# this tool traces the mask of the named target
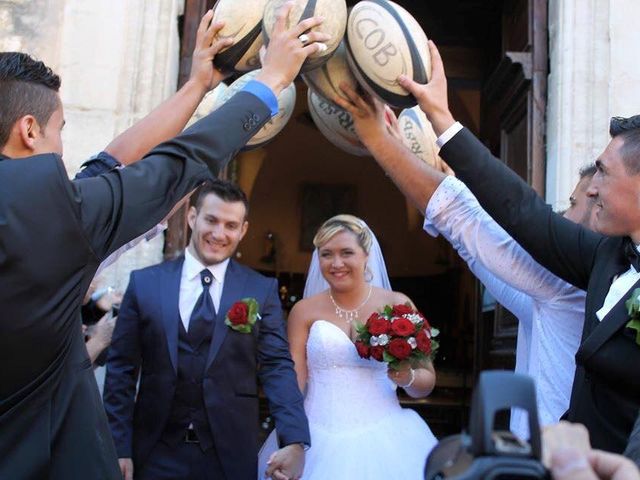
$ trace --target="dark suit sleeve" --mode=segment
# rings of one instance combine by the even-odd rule
[[[69,184],[69,192],[88,242],[100,262],[121,246],[147,231],[167,215],[172,207],[204,181],[216,175],[270,117],[270,110],[259,98],[242,90],[221,107],[197,122],[175,138],[157,146],[142,160],[124,168],[111,171],[98,177],[75,180]]]
[[[123,298],[109,350],[103,396],[104,404],[117,453],[119,458],[132,458],[133,419],[135,403],[136,387],[141,361],[141,352],[139,330],[139,316],[138,303],[136,298],[135,275],[132,272],[127,290]]]
[[[263,389],[268,400],[270,411],[275,420],[279,446],[283,446],[295,443],[310,445],[310,437],[307,418],[304,412],[303,398],[298,386],[293,362],[290,353],[278,290],[277,280],[273,280],[266,300],[261,309],[262,316],[259,333],[258,348],[259,375]]]
[[[466,183],[478,199],[485,210],[526,250],[542,265],[556,275],[579,288],[586,290],[598,246],[604,237],[570,221],[553,212],[550,206],[545,203],[532,188],[510,169],[491,154],[489,150],[467,129],[463,129],[442,147],[439,155],[456,171],[456,176]]]

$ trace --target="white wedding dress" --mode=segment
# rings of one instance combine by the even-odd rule
[[[306,453],[303,480],[360,480],[422,480],[426,458],[437,441],[427,425],[414,410],[401,408],[396,395],[396,385],[387,378],[387,368],[385,363],[360,358],[351,339],[339,327],[325,320],[317,320],[311,325],[307,346],[308,379],[305,410],[309,420],[312,446]],[[263,479],[266,461],[276,448],[273,431],[260,453],[258,478]]]

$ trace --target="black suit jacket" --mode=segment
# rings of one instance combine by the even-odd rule
[[[174,204],[223,167],[227,161],[271,117],[268,107],[252,94],[241,92],[219,109],[195,124],[178,137],[158,146],[141,161],[129,167],[94,178],[69,181],[60,157],[51,153],[23,159],[0,161],[0,351],[0,479],[89,479],[120,478],[116,454],[82,336],[80,312],[81,301],[100,262],[120,246],[143,233],[163,218]]]
[[[586,291],[585,320],[582,342],[576,356],[577,366],[567,418],[571,421],[583,423],[589,430],[593,447],[616,452],[623,451],[637,415],[640,404],[640,378],[635,367],[640,364],[640,349],[635,340],[624,333],[624,326],[629,320],[624,303],[634,289],[640,287],[639,281],[600,322],[595,312],[602,307],[613,277],[628,270],[629,264],[623,253],[623,238],[603,236],[565,219],[556,213],[518,176],[490,153],[468,130],[464,129],[443,146],[440,155],[454,170],[457,176],[469,186],[487,212],[521,245],[543,266],[575,286]]]
[[[281,445],[296,443],[310,444],[308,425],[289,350],[276,280],[265,277],[231,259],[227,269],[219,310],[214,321],[214,328],[203,380],[203,391],[206,411],[218,456],[227,479],[256,479],[257,470],[259,405],[257,380],[259,376],[275,421]],[[163,432],[169,417],[176,390],[178,357],[179,297],[183,258],[140,270],[132,272],[128,288],[124,296],[108,359],[104,395],[105,406],[119,457],[133,457],[135,470],[142,471],[149,454]],[[258,300],[260,317],[249,334],[231,330],[224,322],[226,314],[234,302],[250,297]],[[140,386],[136,397],[138,374],[140,378]]]

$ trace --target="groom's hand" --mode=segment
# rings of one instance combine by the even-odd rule
[[[275,480],[297,480],[301,478],[304,467],[304,450],[301,444],[290,444],[278,450],[272,454],[268,462],[269,467],[265,473],[265,477]]]

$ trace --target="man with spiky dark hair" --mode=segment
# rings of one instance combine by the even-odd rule
[[[306,57],[322,48],[317,44],[329,38],[320,32],[309,32],[309,44],[302,44],[298,37],[323,21],[315,17],[286,29],[287,10],[283,9],[265,56],[260,75],[219,109],[197,122],[178,136],[157,146],[136,164],[95,177],[69,181],[61,160],[64,117],[59,95],[60,80],[44,65],[19,52],[0,55],[0,210],[0,363],[0,479],[122,479],[120,468],[81,331],[80,308],[84,294],[100,262],[121,246],[155,226],[178,201],[221,170],[231,157],[277,112],[277,95],[294,79]],[[196,60],[202,64],[202,74],[178,93],[178,102],[188,102],[214,87],[222,79],[211,63],[216,53],[231,41],[215,37],[224,22],[210,24],[213,13],[209,10],[199,26]]]

